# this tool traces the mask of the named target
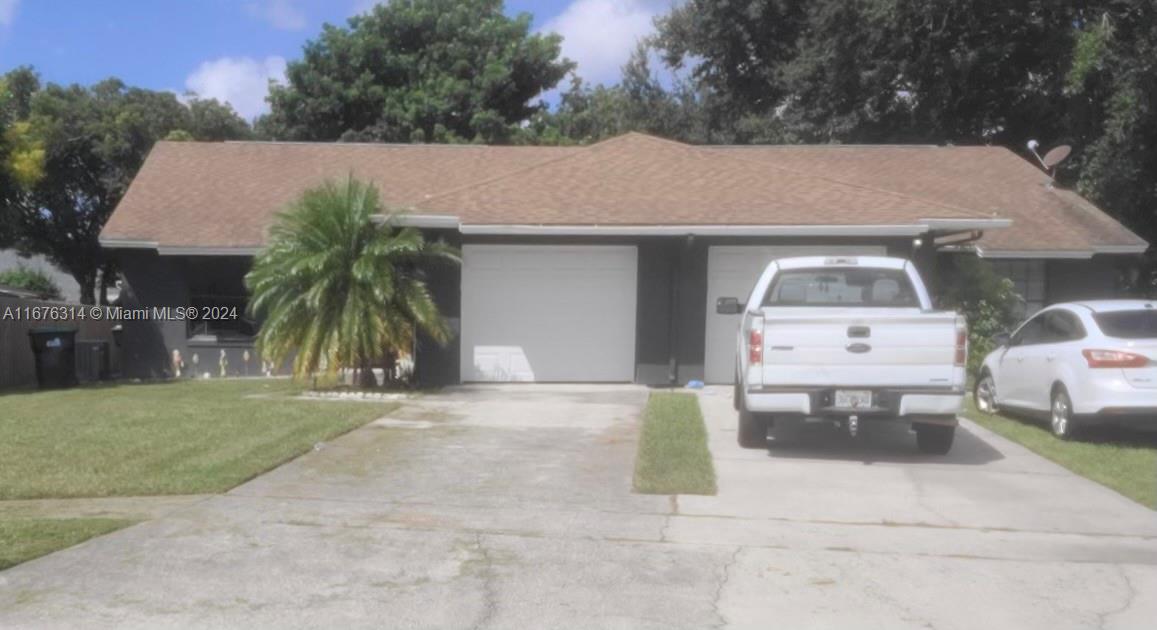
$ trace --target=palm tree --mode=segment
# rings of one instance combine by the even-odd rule
[[[373,220],[381,211],[378,189],[349,177],[344,184],[329,181],[304,193],[274,222],[267,247],[257,255],[245,282],[251,293],[250,313],[263,321],[257,337],[257,349],[265,359],[280,365],[292,355],[294,376],[301,379],[317,372],[323,365],[330,374],[344,367],[360,371],[359,385],[373,385],[372,366],[386,358],[390,368],[400,352],[411,350],[415,332],[422,331],[440,344],[450,339],[450,331],[429,293],[417,265],[424,261],[460,261],[457,251],[441,242],[429,243],[415,228],[398,228],[392,214],[382,225]]]

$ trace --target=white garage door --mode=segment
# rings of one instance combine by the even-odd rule
[[[463,246],[462,297],[461,371],[462,381],[631,382],[634,374],[637,285],[637,249],[633,246],[536,246],[470,245]]]
[[[705,380],[709,383],[732,383],[735,375],[735,334],[741,315],[720,315],[715,312],[716,299],[720,297],[734,297],[744,303],[760,274],[769,262],[777,258],[795,256],[840,254],[857,255],[886,255],[885,246],[843,246],[711,246],[708,251],[707,306],[705,344]]]

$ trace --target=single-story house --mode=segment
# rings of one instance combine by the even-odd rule
[[[806,254],[886,254],[913,258],[931,282],[938,260],[955,255],[983,255],[1014,280],[1033,308],[1054,301],[1112,295],[1117,266],[1147,249],[1147,243],[1075,193],[1056,187],[1040,169],[1003,147],[913,146],[694,146],[631,132],[587,147],[549,147],[248,142],[158,142],[103,231],[101,243],[119,257],[126,283],[127,306],[245,306],[244,276],[275,215],[303,191],[323,181],[353,176],[375,183],[388,207],[405,214],[402,221],[462,248],[462,267],[429,269],[431,291],[458,335],[444,348],[420,339],[416,353],[417,378],[428,385],[476,381],[620,381],[653,384],[732,380],[734,316],[715,314],[717,297],[745,297],[762,267],[773,257]],[[126,322],[126,366],[144,375],[164,373],[172,349],[214,371],[224,350],[232,373],[256,373],[251,322]]]

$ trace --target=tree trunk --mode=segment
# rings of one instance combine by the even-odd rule
[[[371,362],[367,360],[363,360],[357,374],[357,387],[360,389],[375,389],[377,386],[376,380],[374,376]]]
[[[96,275],[95,270],[86,270],[79,273],[73,273],[74,279],[78,282],[80,291],[79,300],[81,304],[88,305],[95,305]]]
[[[394,384],[396,381],[397,355],[395,351],[391,349],[387,349],[384,354],[384,384]]]

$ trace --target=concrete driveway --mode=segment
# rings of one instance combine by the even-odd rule
[[[1157,522],[1151,512],[972,426],[948,458],[920,458],[906,433],[857,444],[823,440],[772,451],[744,451],[735,446],[734,417],[726,388],[709,388],[701,394],[720,480],[717,497],[638,496],[630,493],[638,414],[648,393],[634,386],[500,386],[468,388],[428,397],[222,496],[0,573],[0,627],[449,627],[453,628],[590,627],[650,628],[765,627],[1143,627],[1157,617]]]

